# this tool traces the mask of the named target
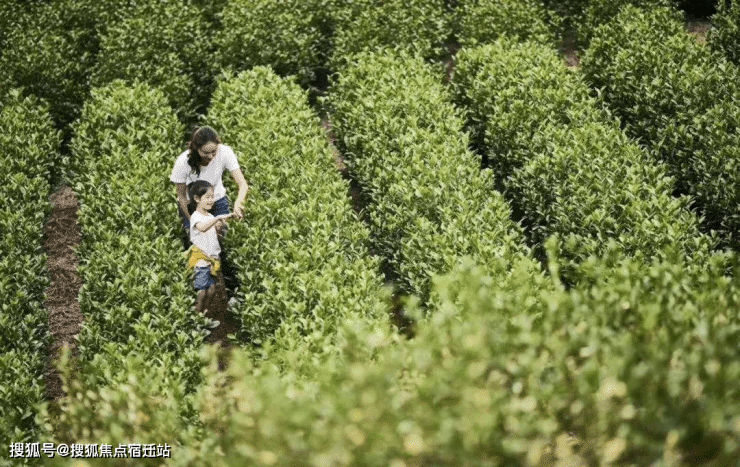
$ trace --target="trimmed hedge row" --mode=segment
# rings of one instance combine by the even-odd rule
[[[513,264],[521,263],[535,275],[540,274],[523,243],[523,234],[510,219],[509,206],[498,193],[491,190],[492,178],[489,171],[481,172],[479,160],[468,150],[467,136],[462,130],[463,124],[435,73],[420,59],[387,51],[355,55],[331,87],[328,99],[332,125],[338,137],[338,143],[346,158],[350,174],[358,181],[367,197],[366,211],[375,251],[383,257],[403,292],[416,294],[427,300],[429,279],[434,274],[450,271],[460,256],[469,255],[482,264],[493,264],[502,258]]]
[[[186,0],[170,0],[144,3],[123,8],[123,12],[101,20],[100,50],[90,78],[92,87],[100,87],[116,79],[122,79],[130,83],[137,79],[161,88],[168,98],[170,104],[181,118],[195,113],[210,93],[210,86],[215,70],[210,56],[211,48],[210,38],[213,33],[203,10]]]
[[[452,16],[448,10],[445,0],[385,0],[381,2],[370,0],[351,1],[345,0],[336,0],[332,20],[334,24],[332,43],[331,69],[337,70],[342,67],[350,56],[363,51],[373,51],[388,48],[429,59],[441,59],[445,54],[445,48],[452,34]]]
[[[740,3],[736,0],[722,0],[718,2],[718,10],[716,14],[712,16],[712,27],[707,34],[707,42],[709,47],[724,54],[728,60],[736,65],[740,65]]]
[[[54,127],[47,104],[34,97],[22,97],[20,89],[10,89],[2,98],[0,105],[0,144],[3,148],[1,159],[5,174],[0,189],[3,205],[0,209],[0,250],[2,254],[0,261],[0,379],[0,441],[5,448],[0,459],[8,458],[8,446],[13,442],[32,442],[37,434],[36,405],[44,399],[44,380],[49,341],[48,314],[44,304],[44,291],[50,283],[47,274],[43,238],[43,225],[52,208],[48,200],[51,191],[49,179],[51,161],[58,159],[61,137]]]
[[[130,86],[122,81],[115,81],[108,86],[94,90],[74,128],[72,144],[74,187],[80,201],[79,220],[83,239],[78,249],[80,264],[78,271],[83,282],[79,297],[80,307],[85,319],[78,341],[80,371],[75,375],[76,383],[100,393],[103,387],[126,382],[136,385],[144,382],[130,381],[129,368],[146,363],[146,373],[159,373],[163,386],[171,386],[184,393],[198,382],[200,366],[198,352],[204,336],[197,330],[204,318],[193,310],[194,294],[177,233],[177,211],[168,181],[161,174],[168,172],[171,164],[172,142],[181,140],[183,131],[164,94],[159,90],[138,82]],[[62,404],[64,411],[56,431],[60,437],[81,435],[75,431],[78,413],[85,410],[69,399]],[[114,415],[102,410],[95,422]],[[115,437],[118,432],[112,431],[107,438]]]
[[[238,335],[242,340],[263,344],[269,341],[278,346],[309,347],[308,355],[293,352],[285,359],[298,361],[329,350],[331,338],[339,322],[354,316],[374,322],[379,326],[390,326],[380,294],[382,284],[378,261],[367,253],[368,232],[358,220],[349,202],[348,185],[337,171],[333,155],[317,117],[308,105],[306,93],[294,82],[279,77],[269,68],[258,67],[235,76],[223,76],[214,95],[208,118],[226,141],[235,141],[233,148],[240,154],[240,164],[251,186],[245,222],[231,222],[225,244],[239,273],[242,289],[237,294],[240,305],[233,311],[243,323]]]
[[[517,37],[522,40],[538,41],[554,44],[559,40],[558,31],[562,28],[561,21],[555,13],[547,9],[542,0],[458,0],[454,9],[455,18],[454,22],[455,34],[460,45],[464,47],[471,47],[492,42],[502,36]]]
[[[582,61],[583,71],[592,84],[600,89],[604,99],[625,124],[627,132],[649,147],[656,157],[666,162],[677,183],[678,192],[693,195],[698,210],[704,218],[704,229],[718,230],[724,244],[737,248],[740,241],[740,169],[740,136],[735,130],[740,118],[740,90],[737,85],[740,75],[736,67],[686,34],[680,14],[668,9],[642,10],[628,6],[611,22],[599,28]]]
[[[562,61],[552,47],[531,43],[518,44],[502,41],[475,49],[463,49],[458,54],[454,86],[460,105],[468,108],[473,123],[483,134],[488,160],[498,177],[505,193],[521,214],[531,240],[542,247],[550,235],[557,235],[558,248],[565,259],[562,275],[570,282],[578,282],[577,266],[591,256],[610,257],[610,265],[617,266],[627,257],[639,258],[647,262],[668,257],[675,251],[693,258],[696,266],[701,269],[716,242],[699,233],[699,220],[688,210],[689,199],[672,197],[673,181],[666,176],[664,167],[622,133],[616,120],[600,110],[598,102],[588,96],[588,87],[573,72],[562,66]]]
[[[328,50],[326,18],[328,5],[326,0],[316,0],[296,2],[278,2],[271,0],[230,0],[218,17],[222,27],[215,38],[216,50],[215,58],[220,67],[239,71],[258,66],[270,66],[280,75],[298,75],[302,84],[309,84],[314,80],[316,69],[325,64]]]
[[[66,2],[62,0],[56,0],[49,2],[31,2],[22,5],[12,2],[7,6],[14,7],[14,11],[8,11],[1,22],[0,40],[3,46],[0,55],[0,67],[4,71],[0,76],[0,88],[23,87],[25,92],[36,95],[49,103],[51,113],[58,127],[64,127],[76,118],[89,89],[87,77],[94,60],[97,41],[85,11],[79,2]]]
[[[565,291],[542,275],[535,282],[527,271],[512,270],[514,287],[502,287],[503,283],[471,263],[464,263],[449,276],[434,280],[434,292],[440,299],[429,320],[418,322],[416,338],[387,346],[388,334],[347,321],[339,325],[347,331],[340,355],[319,365],[314,380],[298,378],[269,365],[256,366],[247,351],[235,350],[227,372],[219,371],[216,356],[211,353],[203,387],[194,400],[203,429],[182,433],[184,447],[174,450],[168,465],[239,466],[346,465],[359,466],[422,465],[650,465],[698,459],[714,461],[714,465],[735,465],[740,459],[739,429],[740,397],[735,381],[740,377],[738,303],[740,277],[724,278],[722,266],[709,264],[703,279],[687,273],[684,263],[677,259],[648,267],[628,260],[609,280],[600,276],[598,262],[591,263],[592,284]],[[142,426],[139,435],[147,440],[161,434],[165,426],[155,423]],[[361,350],[371,345],[377,357],[368,360]],[[143,414],[164,418],[149,408]],[[90,465],[102,465],[104,460],[89,459]],[[91,437],[105,435],[92,429]]]

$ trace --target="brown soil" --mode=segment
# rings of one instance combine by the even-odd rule
[[[702,43],[706,43],[706,38],[708,31],[712,28],[712,23],[710,19],[689,19],[686,24],[686,28],[689,33],[690,34],[695,36],[698,42]]]
[[[221,324],[216,328],[210,330],[210,334],[206,337],[205,342],[209,344],[218,344],[226,352],[220,353],[219,369],[224,370],[226,366],[228,357],[232,345],[229,339],[229,334],[236,334],[239,328],[239,324],[237,320],[228,309],[228,302],[229,298],[225,289],[217,285],[216,294],[207,313],[207,317],[213,319],[220,321]]]
[[[45,305],[49,312],[49,327],[52,338],[47,362],[46,385],[47,398],[56,401],[64,395],[56,363],[63,345],[69,347],[74,356],[76,349],[76,337],[80,330],[83,318],[78,301],[78,295],[82,282],[77,273],[78,259],[74,249],[81,242],[81,234],[77,219],[79,204],[75,193],[67,186],[63,186],[51,195],[52,213],[44,228],[48,270],[52,285],[46,290]]]
[[[321,124],[326,133],[329,144],[334,157],[336,166],[338,170],[345,179],[350,180],[349,194],[352,201],[352,206],[356,213],[361,213],[362,209],[361,190],[358,184],[351,179],[346,164],[342,155],[334,144],[336,137],[333,132],[330,121],[326,118],[321,118]]]

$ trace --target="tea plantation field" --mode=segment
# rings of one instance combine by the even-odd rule
[[[740,1],[661,0],[107,0],[6,0],[0,6],[0,139],[6,175],[1,187],[0,326],[0,465],[153,466],[676,466],[740,466],[740,86]],[[171,167],[195,127],[210,124],[234,150],[251,189],[242,222],[231,223],[224,243],[239,283],[228,311],[237,328],[222,344],[207,336],[183,253]],[[55,356],[46,291],[51,282],[44,242],[53,191],[68,185],[77,197],[79,308],[84,318],[72,348]],[[698,14],[713,24],[705,36],[689,35],[685,24]],[[64,394],[54,395],[46,385],[51,371],[61,375]],[[579,60],[567,67],[564,50]]]

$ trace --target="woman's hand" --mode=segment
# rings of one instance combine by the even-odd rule
[[[244,216],[244,212],[243,205],[241,202],[237,202],[234,207],[234,210],[233,215],[239,219],[241,220]]]

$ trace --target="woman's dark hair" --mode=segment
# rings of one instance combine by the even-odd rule
[[[205,180],[197,180],[188,186],[188,193],[189,197],[188,210],[189,215],[193,214],[197,207],[197,203],[195,199],[196,196],[200,198],[206,194],[209,189],[213,188],[212,184]]]
[[[218,135],[214,129],[208,126],[203,126],[196,129],[188,145],[189,152],[188,159],[188,163],[192,170],[199,176],[202,159],[198,151],[201,147],[210,142],[217,144],[222,143]]]

